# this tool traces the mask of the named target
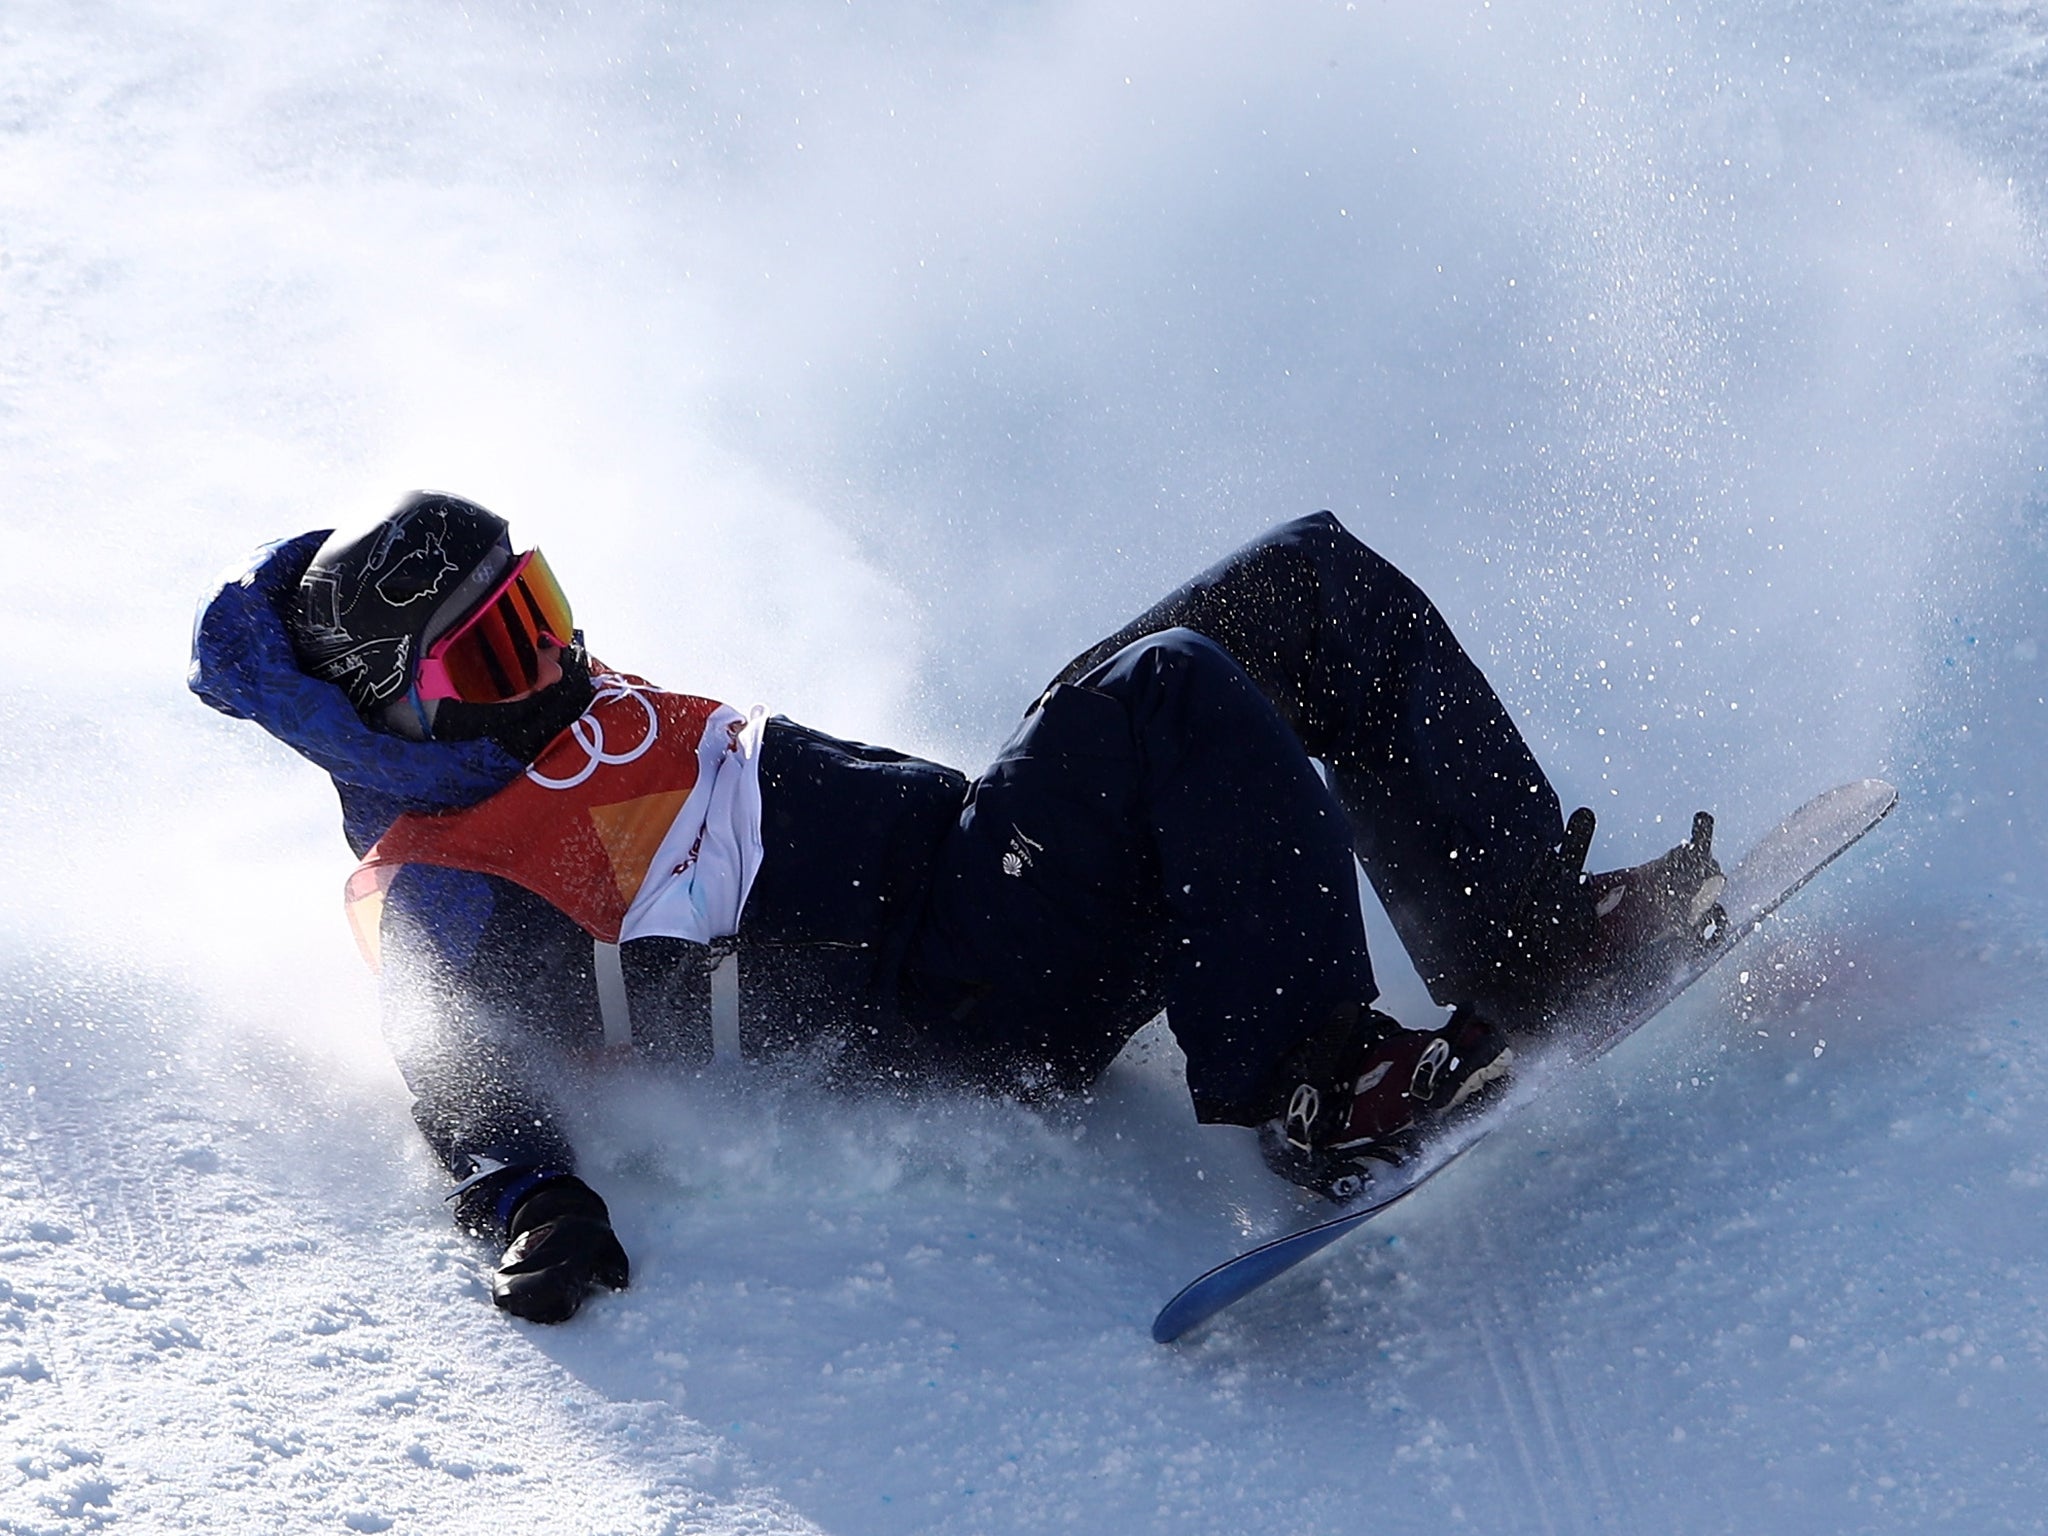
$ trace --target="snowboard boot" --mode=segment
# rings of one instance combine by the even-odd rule
[[[1374,1010],[1346,1007],[1325,1030],[1295,1048],[1276,1075],[1272,1100],[1278,1112],[1259,1128],[1261,1150],[1269,1166],[1283,1178],[1338,1202],[1349,1201],[1408,1161],[1426,1136],[1475,1110],[1503,1088],[1514,1057],[1504,1037],[1474,1011],[1459,1010],[1437,1031],[1412,1031]]]
[[[1507,933],[1507,950],[1475,1004],[1512,1035],[1538,1037],[1551,1033],[1564,1014],[1661,966],[1676,964],[1687,952],[1718,939],[1727,917],[1718,901],[1727,882],[1712,851],[1713,817],[1705,811],[1695,813],[1690,839],[1655,859],[1633,867],[1589,875],[1581,871],[1594,829],[1594,813],[1583,807],[1570,817],[1564,843],[1533,877]]]

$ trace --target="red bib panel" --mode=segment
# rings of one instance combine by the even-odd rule
[[[557,907],[596,939],[617,944],[623,920],[664,838],[698,785],[703,749],[726,750],[726,742],[705,742],[706,727],[723,711],[735,733],[746,721],[716,701],[657,690],[639,678],[596,672],[597,697],[585,714],[550,742],[522,775],[476,806],[438,814],[402,815],[365,856],[345,887],[347,907],[359,944],[373,967],[380,963],[378,936],[384,893],[405,863],[420,862],[509,879]]]

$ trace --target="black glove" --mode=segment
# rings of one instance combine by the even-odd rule
[[[543,1185],[517,1205],[508,1227],[512,1239],[490,1280],[495,1305],[529,1321],[555,1324],[573,1317],[593,1283],[624,1290],[629,1283],[629,1261],[611,1226],[604,1201],[578,1178],[564,1175]]]

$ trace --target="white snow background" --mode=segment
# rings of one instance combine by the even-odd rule
[[[2048,885],[2044,856],[2048,23],[2013,0],[1090,3],[1043,4],[10,0],[0,9],[0,935],[0,1532],[1994,1532],[2048,1530]],[[321,776],[183,689],[190,611],[214,574],[263,540],[366,515],[417,485],[475,495],[548,550],[600,655],[669,683],[976,767],[1066,657],[1267,523],[1325,506],[1418,577],[1495,679],[1567,798],[1601,811],[1596,865],[1647,857],[1710,805],[1730,851],[1827,784],[1874,772],[1900,783],[1904,807],[1718,978],[1391,1216],[1171,1349],[1148,1341],[1151,1312],[1200,1268],[1314,1213],[1261,1169],[1246,1132],[1196,1128],[1157,1030],[1088,1098],[1044,1113],[975,1101],[845,1102],[757,1074],[594,1082],[584,1143],[635,1262],[635,1286],[551,1331],[496,1316],[410,1122],[337,901],[349,863]],[[1391,1005],[1416,1021],[1426,1005],[1378,928]]]

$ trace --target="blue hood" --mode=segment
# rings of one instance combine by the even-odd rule
[[[339,687],[306,676],[297,666],[283,615],[301,577],[328,534],[324,529],[264,546],[244,572],[229,579],[201,605],[195,626],[188,686],[208,705],[233,717],[251,720],[329,774],[341,798],[345,836],[360,856],[401,813],[444,811],[478,803],[515,778],[524,766],[507,751],[488,741],[415,742],[368,726]]]

